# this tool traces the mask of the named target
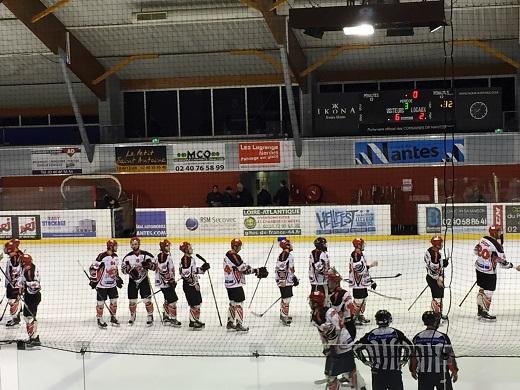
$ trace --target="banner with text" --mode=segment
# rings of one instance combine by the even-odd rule
[[[239,169],[244,170],[257,170],[261,169],[276,170],[282,170],[291,169],[293,165],[293,151],[292,142],[284,141],[260,141],[256,142],[240,142],[238,145]]]
[[[165,210],[144,210],[136,209],[136,231],[138,236],[143,237],[167,237],[166,212]]]
[[[65,147],[63,148],[57,148],[35,149],[31,150],[31,156],[32,174],[35,175],[70,174],[82,174],[81,153],[81,148],[75,147]]]
[[[487,228],[492,224],[493,218],[493,205],[489,204],[475,203],[459,203],[446,207],[440,204],[420,204],[417,206],[418,210],[418,234],[438,234],[443,232],[446,225],[451,232],[451,225],[454,233],[476,233],[487,234]]]
[[[167,153],[166,146],[131,146],[127,147],[115,147],[115,155],[117,172],[163,172],[167,171]]]
[[[267,207],[263,208],[245,208],[242,210],[243,222],[243,236],[290,236],[301,235],[303,222],[300,207],[292,207],[274,208]]]
[[[391,229],[390,220],[390,205],[378,205],[374,206],[339,206],[315,207],[315,222],[316,224],[315,235],[326,235],[343,234],[356,235],[360,233],[364,235],[372,235],[376,234],[383,235],[390,234]]]
[[[41,221],[41,228],[42,238],[86,237],[106,237],[111,235],[111,223],[110,210],[89,210],[88,212],[75,210],[46,211],[40,213]],[[98,229],[103,231],[102,235],[98,235]]]
[[[192,237],[239,236],[241,223],[239,216],[240,208],[183,208],[181,209],[168,209],[168,233],[177,237]]]
[[[205,172],[226,171],[226,162],[225,143],[209,143],[207,144],[173,144],[173,168],[175,172]]]

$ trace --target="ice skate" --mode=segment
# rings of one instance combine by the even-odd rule
[[[176,319],[170,319],[170,320],[169,324],[173,327],[179,328],[180,326],[181,328],[182,323]]]
[[[280,319],[281,323],[285,326],[290,326],[291,322],[292,322],[290,318],[291,317],[282,316],[281,314]]]
[[[119,327],[120,325],[119,321],[118,320],[115,316],[111,316],[110,320],[110,324],[115,327]]]
[[[131,313],[130,315],[130,319],[129,319],[128,323],[130,326],[134,324],[136,319],[136,315],[135,313]]]
[[[147,327],[151,327],[153,324],[154,320],[153,315],[148,315],[147,318],[146,325]]]
[[[29,348],[36,348],[41,346],[41,344],[39,336],[34,337],[36,338],[30,338],[26,343],[26,347]]]
[[[6,323],[6,327],[9,328],[15,327],[15,326],[20,324],[20,318],[18,317],[14,317]]]
[[[189,327],[195,329],[193,330],[201,329],[203,327],[201,322],[196,321],[190,321],[189,326]]]
[[[107,327],[107,323],[101,318],[97,318],[97,324],[100,329],[106,329]]]
[[[235,330],[236,328],[234,322],[230,321],[228,321],[226,327],[227,330]]]
[[[479,313],[479,319],[485,321],[496,321],[496,316],[492,315],[490,315],[487,311],[483,310]]]
[[[249,328],[247,327],[245,327],[241,324],[243,323],[237,323],[235,327],[235,330],[238,332],[248,332]]]

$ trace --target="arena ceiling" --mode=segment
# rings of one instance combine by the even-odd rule
[[[133,61],[115,73],[127,90],[151,87],[200,87],[210,85],[231,85],[281,82],[277,32],[290,8],[345,5],[347,1],[309,0],[289,0],[272,12],[261,12],[255,9],[259,1],[274,2],[266,0],[195,0],[189,1],[167,0],[72,0],[54,13],[57,19],[100,66],[77,76],[72,73],[76,94],[81,104],[96,104],[95,93],[102,89],[102,83],[95,89],[92,84],[92,75],[100,75],[100,69],[108,70],[133,55],[153,54],[153,58]],[[428,28],[416,28],[414,36],[386,37],[386,30],[378,30],[372,37],[345,37],[342,32],[326,32],[322,39],[310,37],[301,30],[293,30],[295,40],[291,52],[291,69],[300,82],[309,74],[321,81],[344,80],[372,80],[441,77],[446,52],[450,55],[451,45],[443,45],[443,31],[431,33]],[[450,0],[445,0],[446,18],[453,27],[453,49],[455,69],[458,75],[497,74],[514,74],[520,61],[519,37],[520,20],[518,0],[453,0],[453,18],[450,20]],[[51,101],[53,106],[69,105],[59,65],[59,58],[46,44],[45,34],[38,37],[10,9],[13,3],[34,3],[40,0],[5,0],[0,6],[0,96],[3,107],[33,106]],[[167,20],[136,22],[136,13],[167,10]],[[58,0],[41,0],[42,8],[55,4]],[[451,28],[446,28],[446,40],[451,40]],[[72,55],[72,61],[83,61]]]

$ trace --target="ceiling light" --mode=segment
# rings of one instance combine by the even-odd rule
[[[443,25],[439,25],[437,26],[430,26],[430,33],[433,33],[437,31],[443,27]]]
[[[343,31],[346,36],[351,35],[366,36],[374,34],[374,28],[372,25],[368,24],[362,24],[357,26],[351,27],[345,27],[344,26]]]

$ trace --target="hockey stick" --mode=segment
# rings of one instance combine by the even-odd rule
[[[0,322],[2,321],[5,315],[8,304],[8,303],[7,301],[4,307],[4,309],[0,318]]]
[[[155,302],[156,308],[162,325],[164,325],[164,323],[158,303],[155,295],[157,294],[153,293],[153,288],[149,277],[147,272],[147,274],[146,277],[148,282],[149,288],[150,286],[150,291],[152,292],[151,296],[152,296]]]
[[[477,283],[477,281],[475,281],[468,292],[467,293],[459,305],[460,308],[464,302],[467,298]]]
[[[85,274],[89,281],[91,280],[90,276],[85,270],[77,258],[76,261],[78,265],[79,265],[83,272]],[[106,304],[106,300],[103,301],[105,307],[107,308],[108,312],[112,316],[113,314],[110,309],[108,305]],[[95,288],[98,300],[98,301],[101,300],[101,297],[97,287]]]
[[[373,293],[374,294],[388,299],[401,301],[403,299],[399,297],[394,297],[385,295],[375,291],[376,290],[368,289],[367,289],[368,291]]]
[[[253,311],[251,313],[255,316],[259,318],[263,317],[275,304],[281,300],[281,297],[280,297],[272,303],[263,313],[257,313]]]
[[[403,275],[400,273],[395,274],[397,275],[389,276],[376,276],[371,278],[374,279],[388,279],[397,278]]]
[[[36,318],[34,314],[31,311],[25,302],[24,297],[23,299],[23,294],[20,293],[19,295],[20,299],[24,304],[24,309],[25,309],[26,308],[29,313],[31,317]],[[6,279],[6,280],[9,284],[14,290],[18,290],[17,289],[12,283],[10,279],[5,272],[1,266],[0,269],[0,270]],[[21,308],[20,309],[21,312],[23,309]]]
[[[328,382],[328,379],[326,378],[322,378],[324,379],[315,380],[314,383],[316,385],[320,385],[324,384]]]
[[[425,287],[416,298],[409,307],[408,310],[409,312],[410,310],[415,304],[426,290],[429,286],[427,284]]]
[[[210,285],[210,286],[214,300],[215,305],[219,321],[221,327],[222,326],[223,326],[219,310],[215,294],[211,278],[209,271],[209,268],[207,272],[208,273],[208,277]],[[198,258],[206,264],[207,264],[207,262],[200,254],[196,254],[197,259]]]
[[[248,308],[250,308],[252,304],[252,302],[255,296],[261,280],[261,278],[259,278],[256,286],[254,291],[249,305]],[[264,264],[264,268],[265,268],[267,264],[272,251],[276,242],[276,241],[277,240],[273,241],[272,245],[268,253],[267,259],[266,260]]]

